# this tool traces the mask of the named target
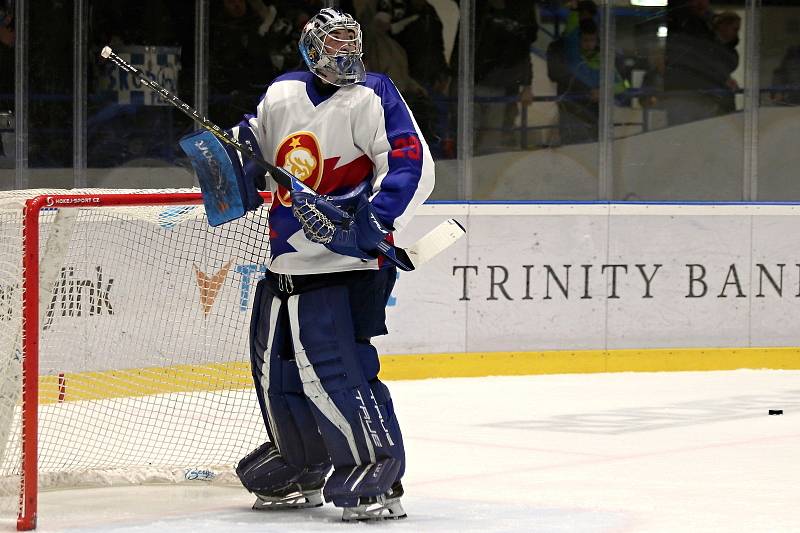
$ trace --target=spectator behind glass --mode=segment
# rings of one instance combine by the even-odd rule
[[[533,76],[530,49],[538,35],[538,23],[536,17],[536,0],[487,0],[476,3],[475,53],[475,155],[486,154],[510,149],[517,146],[513,129],[518,113],[527,111],[527,106],[533,101],[532,86]],[[456,45],[452,57],[457,58],[458,50]]]
[[[515,2],[503,0],[479,0],[475,6],[475,84],[474,127],[476,155],[498,152],[517,146],[512,129],[518,112],[518,103],[525,110],[532,101],[532,68],[530,56],[530,49],[538,34],[538,23],[536,19],[536,5],[539,0],[520,0]],[[460,32],[457,32],[449,63],[455,68],[459,63],[459,48]],[[457,83],[450,83],[451,102],[457,100]],[[451,134],[457,130],[457,124],[451,124]],[[451,119],[458,116],[451,109]]]
[[[716,44],[716,72],[718,77],[716,82],[719,89],[718,98],[718,114],[728,114],[736,111],[735,95],[739,87],[738,83],[732,78],[732,74],[739,65],[739,55],[736,49],[739,43],[739,33],[741,26],[741,17],[733,12],[727,11],[716,15],[712,20],[712,25],[717,39]]]
[[[578,2],[569,2],[573,10],[568,14],[564,37],[565,55],[570,80],[562,97],[559,101],[559,128],[562,144],[570,144],[586,142],[596,142],[598,137],[599,101],[601,58],[599,47],[600,39],[598,26],[594,19],[586,17],[581,18]],[[614,91],[615,95],[621,95],[626,88],[625,83],[615,68],[615,80]]]
[[[391,34],[407,53],[409,75],[424,88],[426,95],[421,101],[408,101],[435,158],[454,157],[450,150],[448,127],[448,95],[450,76],[444,50],[443,25],[435,9],[425,0],[381,0],[380,10],[391,13]]]
[[[562,95],[566,92],[572,80],[572,73],[569,67],[566,55],[566,43],[565,34],[563,33],[553,40],[548,47],[546,54],[548,78],[557,85],[557,94]],[[590,19],[594,20],[597,14],[597,6],[593,0],[582,0],[577,3],[576,8],[579,21]]]
[[[773,86],[777,89],[772,97],[775,102],[784,105],[788,105],[795,106],[800,105],[800,46],[793,46],[788,48],[779,66],[773,71]]]
[[[276,75],[291,71],[301,70],[305,68],[298,46],[300,35],[303,28],[312,15],[318,12],[323,6],[323,2],[319,0],[282,0],[256,9],[261,15],[263,21],[259,31],[267,40],[269,52],[269,60],[272,64]],[[261,3],[261,0],[250,0],[254,4]]]
[[[437,141],[437,137],[433,132],[435,126],[436,112],[427,90],[415,79],[410,75],[408,55],[404,49],[391,35],[393,6],[380,0],[363,0],[353,3],[355,7],[355,18],[360,22],[363,34],[364,62],[368,71],[383,73],[390,77],[402,95],[413,114],[418,126],[425,137],[431,139],[431,150]]]
[[[664,103],[667,110],[669,125],[675,125],[710,118],[724,113],[724,106],[731,104],[722,97],[730,90],[730,67],[736,48],[721,43],[713,25],[714,15],[710,8],[709,0],[669,0],[668,15],[668,34],[666,42],[665,95]],[[734,59],[738,64],[738,54]]]
[[[392,15],[390,4],[385,4],[380,0],[363,0],[355,3],[356,19],[362,24],[364,56],[364,60],[367,70],[387,74],[393,81],[404,97],[411,94],[417,94],[425,92],[422,86],[410,76],[408,56],[404,49],[391,35]]]
[[[239,117],[248,112],[256,105],[258,99],[276,73],[270,59],[269,43],[259,30],[264,26],[269,27],[269,11],[260,0],[248,2],[244,0],[215,0],[212,4],[210,23],[209,113],[217,123],[235,123]]]
[[[567,54],[567,40],[570,32],[566,29],[563,33],[551,42],[547,49],[546,55],[548,78],[556,84],[557,102],[559,113],[559,135],[561,144],[567,144],[587,140],[596,140],[596,134],[591,138],[591,128],[587,129],[587,120],[581,120],[578,115],[585,115],[584,108],[576,99],[586,99],[590,93],[590,88],[585,86],[575,79]],[[597,12],[597,5],[591,0],[582,0],[578,2],[568,2],[567,6],[572,9],[578,15],[569,14],[574,22],[576,15],[578,24],[582,24],[587,20],[594,22]],[[597,46],[597,41],[591,41],[591,35],[587,35],[586,44],[594,50]],[[592,32],[597,36],[596,23]]]
[[[393,36],[407,53],[410,75],[429,90],[442,80],[442,73],[446,74],[448,69],[444,51],[443,26],[434,8],[425,0],[392,0],[392,22],[391,31]]]

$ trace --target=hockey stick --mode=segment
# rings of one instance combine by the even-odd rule
[[[451,218],[441,223],[427,234],[408,247],[407,246],[406,251],[413,265],[417,267],[427,262],[465,235],[466,231],[464,227],[456,220]]]
[[[317,194],[314,190],[287,171],[268,162],[250,148],[237,140],[231,134],[201,115],[194,109],[113,52],[111,48],[106,45],[101,52],[101,57],[110,60],[122,70],[131,74],[143,84],[158,94],[165,100],[198,123],[204,129],[210,132],[222,142],[234,148],[266,170],[278,184],[289,190]],[[413,261],[406,250],[395,246],[386,239],[378,244],[378,251],[389,261],[402,270],[407,271],[413,270],[422,263]],[[439,246],[443,235],[453,234],[452,230],[448,232],[439,232],[437,239]],[[438,246],[431,247],[431,243],[421,243],[420,249],[434,249]],[[428,259],[427,253],[417,257]],[[463,226],[453,221],[461,229],[463,234]],[[456,242],[460,235],[450,242]]]

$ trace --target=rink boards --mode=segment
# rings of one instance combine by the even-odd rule
[[[796,230],[800,205],[515,204],[437,204],[424,206],[421,213],[397,239],[400,245],[410,244],[447,217],[457,217],[467,229],[467,236],[418,271],[400,274],[387,311],[390,335],[374,340],[383,356],[383,377],[391,379],[456,376],[648,370],[680,370],[745,368],[800,368],[800,255],[800,236]],[[119,391],[110,386],[88,388],[96,398],[209,389],[209,383],[197,375],[221,375],[215,367],[224,367],[224,377],[210,388],[235,388],[250,384],[246,331],[254,284],[265,268],[256,263],[232,264],[218,253],[205,264],[187,263],[173,268],[170,293],[156,294],[144,302],[127,296],[129,264],[89,263],[86,272],[67,270],[62,283],[80,280],[102,292],[114,280],[103,307],[86,308],[87,302],[55,301],[55,321],[42,332],[43,343],[52,345],[81,339],[82,349],[71,359],[44,366],[43,395],[51,401],[78,399],[69,393],[83,388],[69,386],[81,380],[103,383],[139,382],[136,391]],[[139,322],[176,301],[193,307],[185,313],[193,324],[174,329],[170,320],[158,319],[110,352],[108,339],[92,339],[91,331],[110,330],[102,321]],[[209,308],[201,303],[196,271],[227,276]],[[206,339],[228,338],[224,354],[208,353],[201,344]],[[215,323],[216,308],[238,309],[239,317]],[[183,353],[147,349],[166,337]],[[181,232],[179,225],[163,231]]]
[[[724,369],[745,367],[798,368],[800,362],[800,268],[800,235],[797,230],[800,205],[689,204],[484,204],[432,204],[399,241],[409,242],[448,215],[465,220],[467,238],[418,272],[400,276],[389,311],[390,336],[379,341],[383,353],[465,353],[449,364],[441,357],[428,356],[421,367],[450,366],[462,375],[650,370]]]

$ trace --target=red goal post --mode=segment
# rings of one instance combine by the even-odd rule
[[[247,327],[251,291],[267,260],[269,193],[265,193],[265,206],[241,219],[213,229],[207,224],[198,190],[132,191],[85,190],[43,194],[21,191],[0,194],[0,230],[5,238],[0,254],[0,354],[7,379],[0,389],[0,456],[0,482],[19,478],[18,530],[35,529],[40,478],[49,486],[95,486],[105,484],[161,482],[166,478],[207,479],[231,480],[230,469],[237,459],[267,438],[248,376]],[[14,259],[16,224],[21,226],[20,264]],[[21,358],[21,389],[9,382],[17,375],[13,370]],[[143,475],[129,474],[143,468]],[[21,216],[12,213],[21,206]]]

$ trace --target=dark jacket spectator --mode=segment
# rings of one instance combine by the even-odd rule
[[[520,113],[525,113],[529,104],[533,101],[532,80],[531,46],[538,36],[538,23],[536,17],[536,6],[538,0],[483,0],[475,3],[474,56],[475,103],[474,108],[475,155],[507,150],[518,145],[514,128],[516,119]],[[449,65],[455,66],[459,64],[459,36],[457,33]],[[450,84],[451,99],[456,100],[457,83]],[[455,124],[450,129],[456,131]]]
[[[247,0],[253,6],[262,5],[255,9],[261,12],[262,23],[259,30],[267,41],[267,46],[269,50],[269,60],[272,64],[276,76],[289,71],[302,70],[306,68],[299,51],[298,42],[303,28],[308,20],[323,7],[323,3],[319,0]]]
[[[736,49],[739,42],[738,34],[741,26],[741,18],[738,14],[729,11],[715,15],[712,20],[712,24],[716,37],[714,52],[715,59],[713,72],[717,77],[716,82],[718,89],[717,95],[720,114],[732,113],[736,110],[735,101],[735,93],[739,88],[737,83],[731,76],[739,64],[739,55]]]
[[[416,121],[426,139],[433,139],[433,124],[435,111],[428,92],[425,87],[410,74],[410,64],[409,55],[392,34],[392,7],[378,0],[367,0],[357,3],[354,16],[361,24],[363,35],[364,60],[367,70],[387,74],[395,84],[413,113]]]
[[[475,53],[475,79],[477,84],[502,87],[510,85],[528,87],[532,84],[532,71],[530,55],[530,48],[538,34],[538,23],[536,19],[535,2],[527,1],[490,1],[478,2],[476,8]]]
[[[669,7],[664,84],[665,91],[673,93],[667,95],[669,120],[672,125],[713,117],[725,112],[726,104],[723,97],[732,88],[729,83],[732,64],[738,64],[738,55],[733,46],[723,44],[719,40],[713,26],[713,13],[709,8],[709,0],[670,0]]]
[[[693,90],[709,90],[717,87],[717,77],[713,75],[715,60],[714,54],[716,37],[711,24],[713,13],[709,10],[693,6],[707,0],[685,0],[680,2],[670,1],[668,20],[668,35],[666,45],[666,58],[665,89],[678,91]],[[680,7],[672,7],[676,3]]]
[[[448,68],[444,52],[443,26],[434,8],[425,0],[394,0],[392,8],[392,32],[393,36],[405,50],[408,58],[410,76],[427,88],[433,87],[447,73]]]

